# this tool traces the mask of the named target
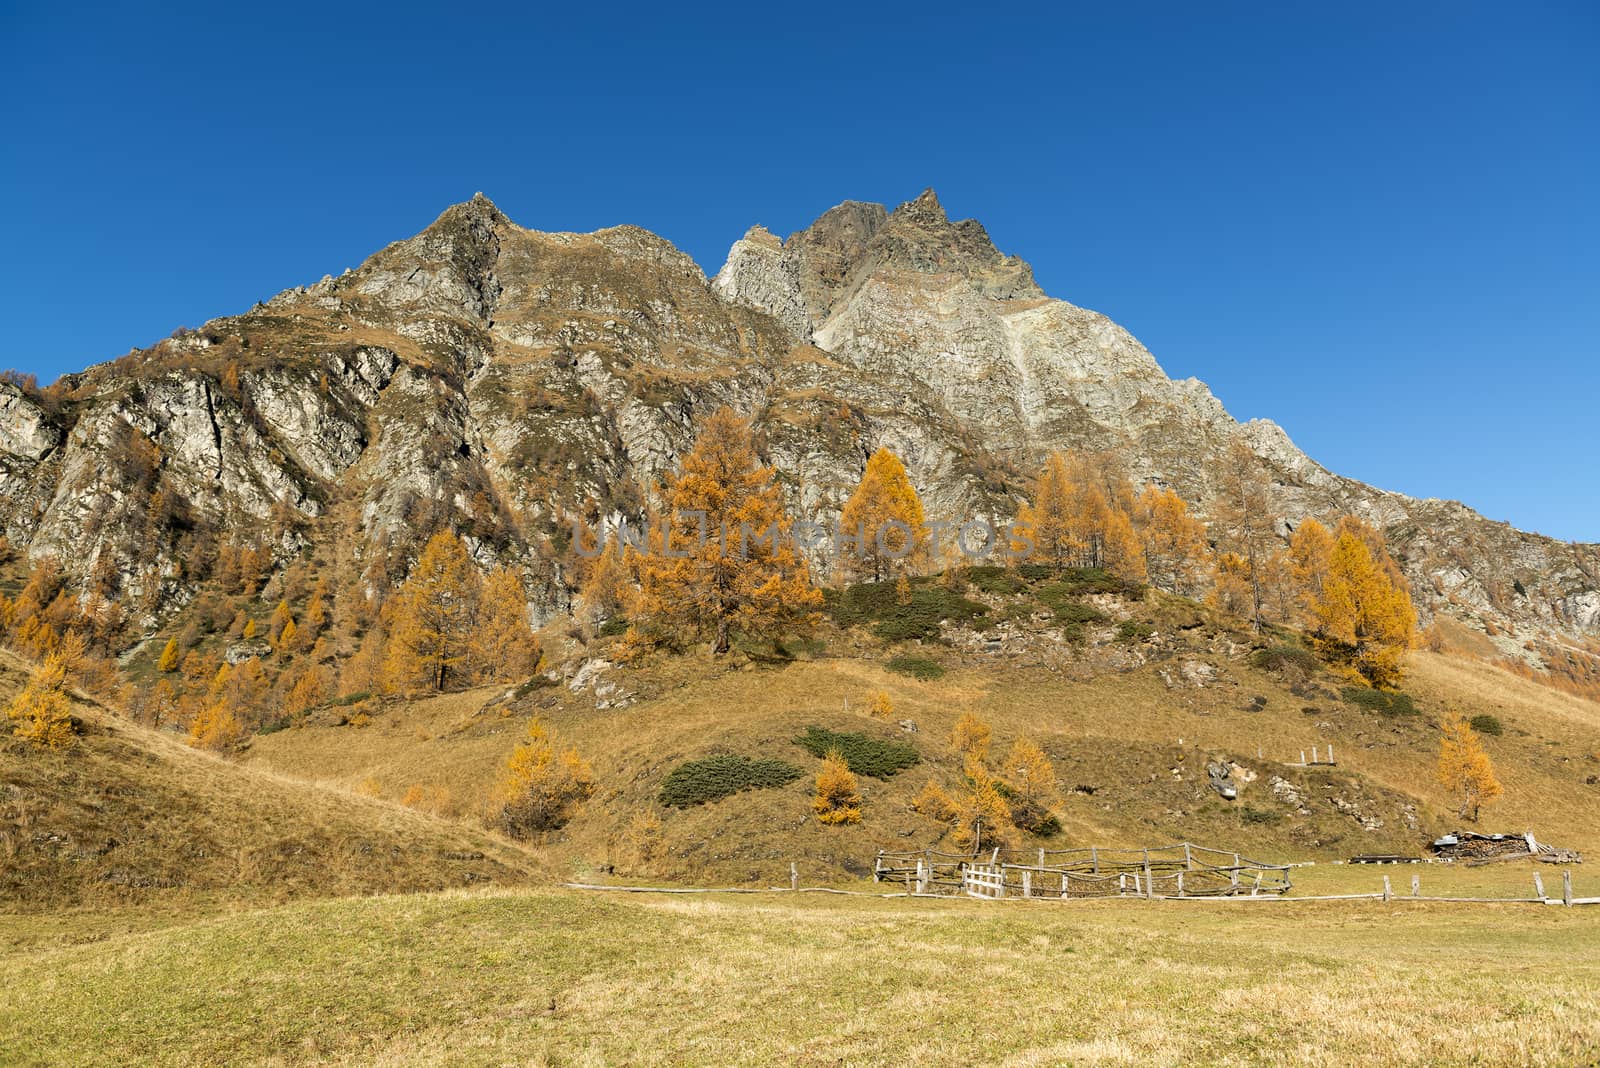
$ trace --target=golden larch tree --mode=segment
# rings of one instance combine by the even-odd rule
[[[588,624],[595,626],[615,617],[626,615],[634,594],[632,569],[628,565],[617,536],[609,536],[591,565],[580,594]]]
[[[1207,573],[1208,544],[1205,524],[1189,513],[1186,502],[1172,489],[1147,485],[1137,499],[1136,524],[1142,544],[1149,581],[1158,588],[1186,596],[1194,594],[1203,586]]]
[[[992,737],[992,728],[989,724],[969,709],[960,716],[952,731],[951,743],[957,752],[965,756],[972,756],[981,761],[987,758]]]
[[[1013,823],[1024,830],[1037,831],[1046,827],[1054,807],[1061,803],[1054,766],[1040,746],[1025,736],[1014,743],[1000,770],[1011,792],[1011,815]]]
[[[1219,578],[1241,579],[1248,594],[1248,612],[1244,613],[1258,633],[1262,628],[1264,608],[1268,602],[1265,572],[1269,556],[1280,546],[1276,531],[1277,517],[1272,511],[1267,478],[1259,457],[1240,439],[1234,439],[1221,467],[1213,530],[1218,537],[1222,550],[1233,555],[1226,576],[1219,562]]]
[[[677,636],[709,636],[714,654],[727,653],[735,630],[756,638],[777,638],[790,631],[805,631],[815,624],[823,601],[793,543],[773,470],[758,463],[748,423],[725,407],[712,416],[666,488],[670,512],[662,524],[667,534],[642,561],[638,613],[653,628]]]
[[[157,668],[161,673],[172,673],[178,669],[180,660],[180,650],[176,636],[169,638],[163,649],[158,661]]]
[[[1017,525],[1033,542],[1032,561],[1051,565],[1059,570],[1075,562],[1084,548],[1074,535],[1073,510],[1073,490],[1065,457],[1058,452],[1050,455],[1036,482],[1033,500],[1019,510]]]
[[[592,768],[571,746],[559,752],[541,721],[536,718],[529,721],[527,733],[508,758],[494,789],[493,796],[499,806],[497,820],[502,829],[513,837],[524,838],[565,825],[577,805],[591,796],[595,786]]]
[[[1311,610],[1318,642],[1329,657],[1349,664],[1374,687],[1393,686],[1401,677],[1403,656],[1414,645],[1417,617],[1403,578],[1398,585],[1389,572],[1374,559],[1367,543],[1353,530],[1344,530],[1335,539],[1322,592],[1313,602]]]
[[[468,658],[481,586],[479,574],[469,559],[463,541],[451,531],[441,531],[431,536],[406,582],[391,600],[385,673],[387,686],[400,692],[441,691],[450,681],[470,676]]]
[[[63,749],[72,745],[75,739],[72,722],[70,701],[65,691],[66,666],[61,653],[52,653],[35,669],[28,682],[7,707],[7,716],[12,721],[14,736],[36,747],[47,749]]]
[[[477,620],[471,636],[472,657],[479,676],[486,681],[504,682],[524,678],[534,670],[538,659],[538,648],[528,621],[526,594],[520,580],[510,568],[500,567],[491,572],[484,581]]]
[[[861,822],[861,799],[857,779],[840,751],[835,748],[828,751],[816,777],[813,810],[819,822],[826,825],[857,824]]]
[[[1483,748],[1481,740],[1469,724],[1458,715],[1452,715],[1442,726],[1438,771],[1439,780],[1449,793],[1461,818],[1477,822],[1481,805],[1494,801],[1502,795],[1503,789],[1495,774],[1492,763]]]
[[[964,763],[966,787],[952,799],[954,810],[954,842],[962,849],[975,853],[996,847],[1007,848],[1015,844],[1016,836],[1010,810],[994,776],[980,757],[969,752]]]
[[[1325,526],[1315,518],[1307,518],[1292,532],[1289,550],[1294,582],[1298,590],[1303,607],[1307,612],[1321,598],[1329,575],[1335,538]]]
[[[881,447],[869,459],[860,482],[842,510],[840,520],[841,542],[854,557],[845,564],[845,571],[877,582],[895,574],[913,570],[926,561],[928,532],[923,505],[899,458],[889,448]]]

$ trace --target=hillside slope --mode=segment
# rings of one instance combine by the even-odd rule
[[[302,897],[441,889],[475,884],[524,882],[537,870],[537,857],[462,824],[412,812],[389,803],[245,767],[191,749],[172,736],[140,727],[81,701],[73,710],[83,729],[77,747],[61,752],[38,752],[14,740],[0,722],[0,909],[36,910],[114,904],[157,904],[175,913],[209,901],[238,905]],[[0,701],[8,701],[25,676],[8,656],[0,668]]]
[[[948,738],[956,718],[970,709],[993,724],[996,763],[1021,734],[1037,739],[1054,760],[1063,795],[1060,835],[1023,841],[1024,848],[1100,845],[1141,846],[1188,839],[1276,861],[1339,858],[1370,851],[1418,854],[1433,836],[1461,825],[1434,780],[1439,718],[1449,711],[1497,716],[1505,733],[1484,739],[1508,792],[1484,817],[1486,829],[1535,832],[1543,840],[1592,852],[1600,849],[1600,704],[1551,692],[1481,664],[1417,652],[1406,686],[1420,711],[1410,716],[1375,712],[1344,699],[1345,682],[1321,669],[1263,665],[1258,639],[1205,609],[1161,594],[1134,601],[1090,597],[1103,616],[1075,642],[1033,612],[1036,589],[1012,596],[984,596],[992,615],[1009,614],[1000,630],[946,625],[946,642],[887,644],[858,629],[826,628],[817,651],[788,664],[659,656],[636,665],[611,664],[609,640],[583,647],[554,633],[546,638],[563,683],[509,695],[502,687],[409,702],[373,702],[368,726],[351,726],[340,709],[254,741],[246,761],[286,773],[354,785],[372,778],[389,798],[419,787],[444,786],[465,806],[481,801],[531,715],[593,762],[600,791],[548,845],[553,858],[574,872],[614,865],[621,874],[704,882],[785,882],[790,860],[817,880],[869,873],[875,851],[949,846],[941,826],[911,810],[928,779],[954,788],[962,765]],[[921,763],[886,780],[861,777],[864,820],[859,827],[821,827],[810,814],[811,779],[820,762],[793,741],[811,725],[914,745]],[[678,810],[658,803],[663,780],[680,763],[717,753],[790,761],[805,773],[790,784]],[[1206,764],[1219,759],[1238,765],[1239,800],[1225,802],[1207,788]],[[920,682],[887,668],[896,654],[937,661],[948,673]],[[1339,763],[1333,768],[1288,766],[1331,742]],[[873,719],[865,710],[878,690],[893,698],[891,720]],[[636,822],[648,810],[660,815],[659,832]]]

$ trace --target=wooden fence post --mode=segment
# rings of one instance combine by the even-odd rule
[[[1149,856],[1149,851],[1147,848],[1143,850],[1143,871],[1145,887],[1145,897],[1154,899],[1154,889]]]
[[[1563,870],[1563,902],[1565,906],[1572,906],[1573,902],[1572,875],[1572,871],[1570,867]]]
[[[1031,871],[1024,870],[1022,874],[1022,885],[1023,897],[1026,899],[1032,897]]]
[[[1190,843],[1186,841],[1183,845],[1184,853],[1185,867],[1188,871],[1194,868],[1192,853],[1192,847]]]
[[[917,893],[922,894],[927,892],[927,878],[925,862],[922,858],[919,858],[917,864],[916,879]]]
[[[1391,901],[1392,895],[1392,889],[1389,875],[1383,876],[1383,893],[1382,897],[1385,902]]]
[[[1546,898],[1541,874],[1536,871],[1533,874],[1536,897],[1542,901]]]
[[[1042,868],[1045,866],[1045,849],[1041,846],[1038,851],[1038,866]]]
[[[1420,896],[1420,876],[1413,873],[1411,880],[1411,896],[1415,898]]]
[[[1333,747],[1330,742],[1327,747],[1327,760],[1330,764],[1334,763]]]
[[[1184,871],[1180,870],[1176,876],[1176,882],[1177,896],[1181,899],[1184,895]]]
[[[1062,871],[1061,876],[1061,898],[1068,898],[1069,894],[1069,875],[1066,871]]]
[[[796,862],[791,862],[791,891],[798,891],[799,885],[799,880],[797,866]]]
[[[1097,846],[1091,846],[1090,852],[1091,852],[1092,869],[1095,874],[1099,874],[1100,869],[1099,866]]]

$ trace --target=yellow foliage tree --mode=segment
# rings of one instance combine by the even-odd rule
[[[974,757],[981,761],[987,758],[992,736],[992,729],[990,725],[968,709],[958,720],[953,729],[951,739],[952,746],[964,756]]]
[[[298,718],[327,699],[327,686],[321,669],[313,664],[297,676],[291,685],[285,701],[285,710],[290,716]]]
[[[1325,585],[1329,576],[1334,545],[1334,537],[1324,525],[1314,518],[1307,518],[1293,532],[1290,539],[1290,557],[1294,582],[1299,591],[1303,608],[1308,612],[1315,603],[1322,598]]]
[[[269,620],[268,636],[270,640],[277,644],[284,629],[293,622],[292,612],[286,600],[279,600]]]
[[[276,647],[280,652],[296,648],[298,630],[293,619],[288,619],[277,636]]]
[[[1035,485],[1034,499],[1019,510],[1017,526],[1033,540],[1032,560],[1061,569],[1075,562],[1085,547],[1074,534],[1073,503],[1074,494],[1065,457],[1060,453],[1052,453]]]
[[[61,654],[53,653],[35,670],[29,681],[8,706],[7,714],[12,723],[15,736],[37,747],[47,749],[63,749],[73,745],[74,737],[69,700],[65,690],[65,667]]]
[[[1203,522],[1191,515],[1185,502],[1175,491],[1148,484],[1139,496],[1136,509],[1137,524],[1149,580],[1159,588],[1185,596],[1192,595],[1200,589],[1205,580],[1208,551],[1207,533]]]
[[[441,691],[452,680],[469,676],[468,659],[481,581],[460,538],[450,531],[440,531],[430,538],[406,582],[391,601],[385,671],[387,685],[401,692]]]
[[[979,756],[968,752],[965,763],[966,788],[954,798],[954,841],[961,848],[975,853],[997,847],[1006,848],[1015,844],[1016,836],[1009,808],[993,775]]]
[[[791,540],[780,491],[771,469],[759,465],[748,424],[725,407],[713,415],[667,487],[670,514],[664,524],[669,534],[641,563],[640,615],[653,627],[674,636],[710,636],[714,654],[727,652],[734,630],[759,638],[776,638],[789,631],[804,631],[816,623],[822,600]]]
[[[526,838],[564,825],[577,805],[591,796],[594,790],[594,778],[591,766],[571,746],[559,753],[542,723],[536,718],[530,721],[525,738],[514,748],[493,791],[499,806],[498,823],[511,837]]]
[[[158,660],[158,670],[163,673],[172,673],[178,669],[180,660],[179,655],[180,650],[175,636],[168,639]]]
[[[1398,681],[1402,673],[1402,658],[1415,642],[1416,613],[1402,578],[1399,584],[1374,558],[1366,542],[1352,530],[1345,530],[1336,537],[1322,591],[1311,606],[1317,640],[1330,657],[1347,662],[1373,686],[1390,686]]]
[[[860,482],[842,510],[840,520],[841,544],[848,538],[853,558],[845,563],[845,571],[875,582],[917,568],[926,562],[928,531],[923,505],[899,458],[889,448],[881,447],[869,459]]]
[[[1039,831],[1046,827],[1051,817],[1051,811],[1060,801],[1054,766],[1042,749],[1031,739],[1019,738],[1013,745],[1002,767],[1002,773],[1012,793],[1011,815],[1013,823],[1024,830]]]
[[[243,736],[243,728],[230,706],[228,699],[223,695],[214,698],[203,704],[191,723],[187,739],[191,746],[217,751],[225,750],[235,744]]]
[[[825,756],[816,780],[813,810],[819,822],[826,825],[856,824],[861,822],[861,799],[857,781],[839,749],[831,749]]]
[[[1502,795],[1503,789],[1477,734],[1459,715],[1454,715],[1443,724],[1438,765],[1438,779],[1450,794],[1461,818],[1477,822],[1481,805],[1494,801]]]
[[[877,691],[870,702],[868,710],[870,715],[875,718],[886,719],[892,718],[894,711],[894,707],[892,699],[888,693],[883,691]]]
[[[597,625],[617,616],[626,614],[633,595],[633,576],[617,537],[608,537],[599,556],[594,559],[580,596],[590,625]]]
[[[243,628],[242,637],[247,640],[254,639],[258,632],[256,621],[252,618],[247,620]]]
[[[472,634],[472,654],[479,676],[488,681],[504,682],[523,678],[533,671],[538,659],[538,648],[528,623],[526,593],[519,578],[509,568],[502,567],[493,570],[484,582],[476,625]]]
[[[1265,573],[1268,559],[1279,546],[1276,530],[1277,517],[1272,511],[1268,483],[1260,458],[1239,438],[1231,445],[1219,472],[1219,491],[1215,504],[1215,531],[1223,550],[1237,558],[1227,566],[1241,569],[1243,583],[1248,592],[1248,612],[1243,612],[1257,632],[1261,630],[1265,608],[1269,599]],[[1219,561],[1219,579],[1223,567]]]

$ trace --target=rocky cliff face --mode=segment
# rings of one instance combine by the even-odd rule
[[[304,553],[370,585],[402,576],[419,531],[446,520],[464,532],[478,561],[518,566],[540,617],[568,607],[567,521],[637,513],[706,415],[725,402],[754,417],[797,513],[831,520],[878,445],[900,453],[934,516],[1011,515],[1032,465],[1055,447],[1117,448],[1136,476],[1173,485],[1204,508],[1216,459],[1241,436],[1270,468],[1285,518],[1353,510],[1385,528],[1425,606],[1499,629],[1508,651],[1539,631],[1573,635],[1600,630],[1600,551],[1516,531],[1451,502],[1413,500],[1335,476],[1307,457],[1271,422],[1236,423],[1200,381],[1172,381],[1134,337],[1103,316],[1043,295],[1024,262],[999,252],[976,221],[950,222],[931,191],[896,209],[847,202],[783,242],[758,226],[737,242],[714,280],[666,241],[632,226],[581,234],[544,234],[516,227],[482,196],[448,210],[420,235],[384,248],[359,268],[68,378],[36,396],[0,383],[0,529],[34,558],[51,556],[146,623],[183,608],[225,541],[261,543],[282,563]]]

